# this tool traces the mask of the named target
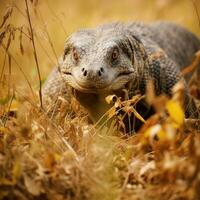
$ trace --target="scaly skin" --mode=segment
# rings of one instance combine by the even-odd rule
[[[86,29],[76,32],[69,37],[66,43],[63,57],[60,62],[60,73],[56,67],[51,74],[43,87],[43,91],[44,99],[54,99],[61,95],[68,94],[68,90],[72,89],[74,95],[77,99],[88,111],[93,121],[97,121],[106,111],[109,107],[105,102],[104,97],[110,94],[120,94],[124,88],[128,89],[130,98],[137,93],[144,94],[148,80],[153,79],[155,86],[155,90],[157,95],[164,93],[170,96],[172,87],[180,80],[184,78],[180,74],[181,69],[191,63],[193,57],[196,51],[200,49],[200,41],[195,35],[183,28],[177,25],[165,22],[158,22],[147,25],[140,23],[130,23],[126,24],[120,23],[105,24],[92,29]],[[185,109],[186,117],[197,118],[198,114],[195,104],[189,95],[186,86],[185,93]],[[66,97],[70,100],[70,94]]]

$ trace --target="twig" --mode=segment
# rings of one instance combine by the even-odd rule
[[[39,92],[40,104],[41,108],[43,108],[42,97],[42,84],[40,71],[39,66],[37,55],[35,44],[34,36],[33,31],[33,29],[30,17],[29,9],[27,0],[25,0],[26,8],[27,15],[30,28],[31,39],[33,48],[34,56],[36,64],[38,74],[39,80]]]
[[[3,120],[4,122],[3,126],[4,125],[5,128],[6,124],[6,123],[9,117],[9,114],[13,100],[14,100],[14,95],[15,97],[14,92],[13,90],[13,94],[10,100],[10,102],[8,106],[8,111],[7,111],[5,116]]]
[[[11,70],[11,56],[8,55],[9,71],[8,82],[8,96],[10,96],[11,80],[11,73],[12,75]]]
[[[0,75],[0,81],[1,81],[3,76],[6,62],[6,58],[7,52],[5,50],[5,54],[2,68]]]

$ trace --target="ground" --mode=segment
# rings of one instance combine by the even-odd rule
[[[41,83],[43,83],[47,75],[62,53],[64,42],[69,34],[81,27],[94,26],[103,22],[116,21],[132,21],[136,20],[149,21],[165,19],[174,21],[187,27],[199,35],[198,17],[199,1],[178,0],[174,1],[169,0],[133,1],[128,0],[122,1],[76,1],[71,2],[62,0],[56,1],[50,0],[38,1],[27,1],[33,29],[32,34],[25,7],[25,1],[10,1],[1,0],[0,5],[1,16],[0,23],[0,63],[1,67],[0,76],[1,80],[0,101],[0,199],[75,199],[100,199],[111,200],[120,199],[125,200],[130,199],[137,200],[160,199],[164,200],[187,199],[196,200],[200,199],[200,152],[199,148],[200,142],[200,137],[197,131],[199,121],[185,120],[182,108],[182,84],[178,83],[174,89],[172,100],[163,96],[154,98],[153,91],[150,86],[146,96],[148,100],[156,109],[156,114],[149,119],[138,133],[130,136],[123,133],[122,116],[117,114],[120,106],[127,114],[134,113],[138,118],[142,119],[131,106],[142,96],[136,96],[128,101],[122,102],[112,95],[106,98],[106,102],[114,105],[105,115],[108,120],[113,120],[109,126],[98,123],[93,125],[88,122],[87,114],[74,98],[71,104],[60,97],[60,110],[53,119],[40,107],[38,74],[41,73]],[[199,81],[195,78],[190,87],[193,95],[198,99],[198,87]],[[184,73],[194,73],[196,60]],[[33,32],[35,43],[35,49],[33,45]],[[199,99],[195,100],[199,106]]]

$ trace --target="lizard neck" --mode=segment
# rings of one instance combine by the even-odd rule
[[[110,105],[106,103],[105,97],[110,94],[102,94],[84,93],[74,89],[73,93],[75,97],[78,101],[88,112],[91,119],[94,123],[98,121],[106,112],[107,111],[109,110],[111,106]]]

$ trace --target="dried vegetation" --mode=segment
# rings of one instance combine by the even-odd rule
[[[37,1],[26,1],[26,14],[29,24],[16,27],[8,22],[13,12],[18,7],[9,7],[2,19],[0,26],[0,45],[4,53],[4,57],[0,76],[1,80],[0,87],[0,199],[25,199],[79,200],[89,199],[96,200],[100,199],[111,200],[118,199],[125,200],[129,199],[138,200],[173,200],[177,199],[194,200],[200,199],[200,136],[197,132],[199,125],[199,120],[185,120],[181,104],[183,92],[182,83],[177,84],[174,89],[172,100],[164,96],[155,97],[151,83],[148,88],[147,99],[154,107],[157,112],[148,120],[140,131],[130,137],[119,130],[123,130],[123,116],[119,115],[119,109],[123,110],[128,116],[132,113],[143,122],[144,120],[132,107],[141,97],[137,96],[123,102],[115,96],[110,96],[106,99],[108,103],[113,103],[113,107],[106,114],[107,120],[114,119],[109,126],[100,124],[91,125],[88,121],[85,112],[75,100],[70,103],[59,97],[59,112],[52,118],[42,109],[41,92],[36,93],[28,77],[13,55],[10,47],[13,40],[19,40],[19,52],[24,55],[23,37],[28,38],[33,46],[32,50],[36,63],[39,80],[41,86],[40,68],[37,59],[37,52],[33,39],[38,37],[33,28],[29,11],[28,6],[36,9]],[[197,105],[199,102],[199,57],[198,53],[193,63],[182,74],[195,72],[190,83],[191,92],[196,98]],[[13,78],[12,68],[13,62],[23,75],[29,87],[28,89],[20,89],[12,82]],[[48,40],[53,49],[51,37],[47,36]]]

